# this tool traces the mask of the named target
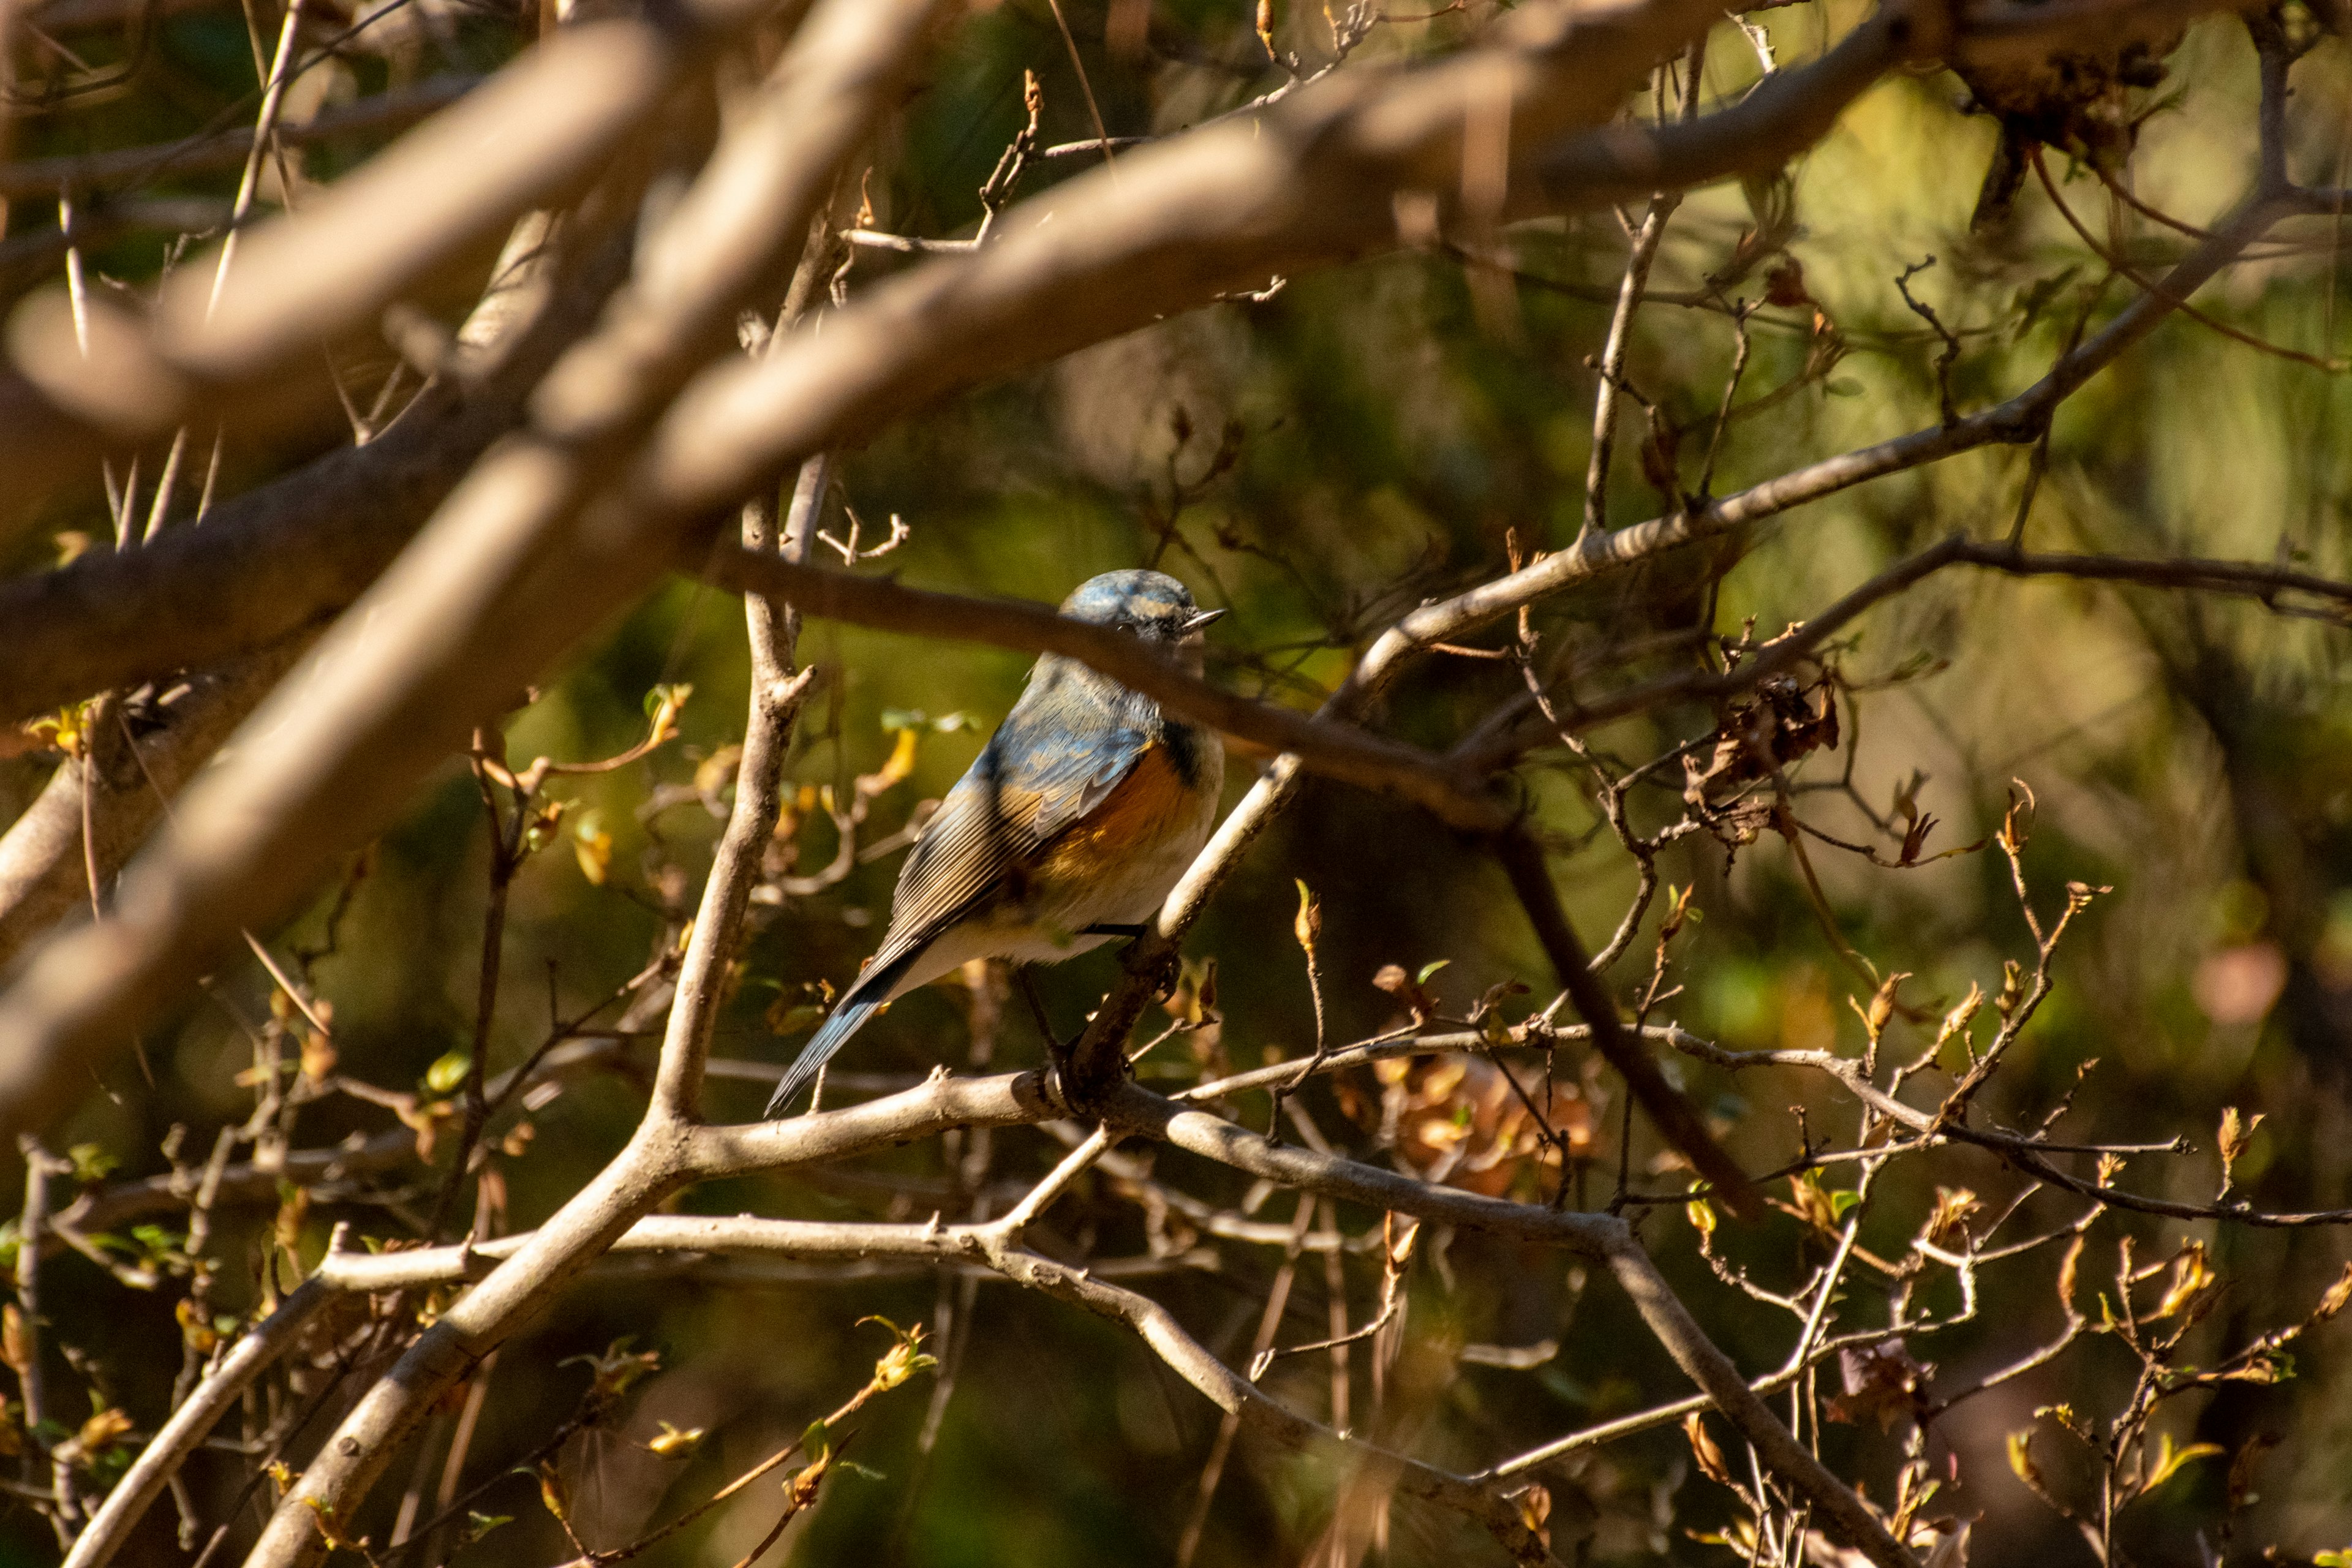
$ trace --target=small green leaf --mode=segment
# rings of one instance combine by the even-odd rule
[[[1845,1189],[1832,1189],[1828,1194],[1833,1217],[1842,1218],[1861,1200],[1858,1190]]]
[[[453,1049],[434,1061],[427,1068],[425,1077],[425,1086],[435,1093],[444,1095],[454,1093],[466,1081],[472,1061],[470,1054],[463,1050]]]
[[[2187,1463],[2199,1458],[2221,1455],[2225,1451],[2221,1446],[2208,1442],[2193,1443],[2176,1451],[2170,1433],[2159,1436],[2158,1452],[2142,1491],[2152,1491],[2161,1486]]]
[[[460,1536],[461,1543],[470,1545],[503,1525],[512,1522],[513,1516],[493,1515],[469,1510],[467,1515],[468,1524]]]
[[[823,1460],[830,1455],[829,1430],[824,1420],[819,1419],[811,1423],[804,1432],[802,1441],[802,1451],[814,1461]]]
[[[1451,959],[1438,959],[1430,962],[1422,966],[1415,974],[1415,982],[1417,985],[1426,984],[1433,976],[1450,964]]]

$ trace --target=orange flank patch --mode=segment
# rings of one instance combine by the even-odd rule
[[[1037,869],[1049,879],[1087,879],[1113,863],[1156,846],[1190,821],[1196,808],[1195,801],[1163,746],[1146,746],[1124,778],[1092,813],[1055,838]]]

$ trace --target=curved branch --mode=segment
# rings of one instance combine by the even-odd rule
[[[1972,542],[1956,534],[1902,560],[1803,622],[1801,627],[1765,644],[1727,671],[1695,670],[1666,676],[1587,701],[1566,701],[1555,710],[1570,729],[1579,731],[1674,702],[1716,702],[1746,691],[1812,657],[1814,651],[1866,610],[1948,567],[1960,564],[2018,577],[2060,576],[2252,597],[2275,609],[2282,595],[2304,595],[2335,607],[2326,619],[2352,626],[2352,584],[2263,563],[2184,557],[2168,559],[2071,553],[2032,553],[2001,542]],[[1449,757],[1465,773],[1480,775],[1507,765],[1529,747],[1557,740],[1560,731],[1539,712],[1533,696],[1521,691],[1479,726]]]

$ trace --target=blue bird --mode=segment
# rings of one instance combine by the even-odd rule
[[[785,1074],[764,1114],[775,1117],[848,1039],[884,1005],[978,958],[1004,958],[1019,963],[1055,963],[1087,951],[1149,921],[1207,840],[1222,791],[1223,757],[1214,732],[1162,712],[1158,704],[1077,661],[1047,654],[1034,664],[1021,699],[921,832],[902,869],[882,946]],[[1182,584],[1154,570],[1118,570],[1083,583],[1059,607],[1069,618],[1119,629],[1171,650],[1195,675],[1202,669],[1204,627],[1224,612],[1200,610]]]

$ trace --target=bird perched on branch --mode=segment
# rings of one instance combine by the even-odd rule
[[[1207,840],[1223,784],[1223,752],[1213,731],[1164,713],[1156,703],[1074,659],[1045,654],[1034,664],[1021,699],[921,832],[898,878],[890,923],[878,951],[786,1073],[765,1112],[774,1117],[874,1013],[890,1001],[975,959],[1005,958],[1020,963],[1055,963],[1142,929]],[[1195,675],[1202,669],[1204,628],[1224,612],[1200,610],[1181,583],[1156,571],[1124,569],[1085,582],[1059,607],[1070,618],[1128,632],[1170,651]]]

